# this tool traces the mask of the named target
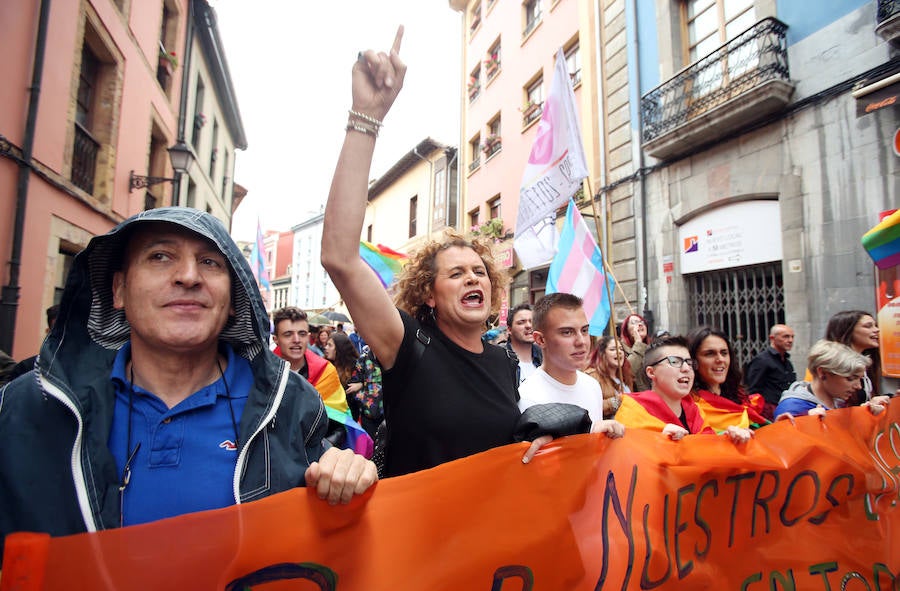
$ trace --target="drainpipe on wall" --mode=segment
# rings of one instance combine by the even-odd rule
[[[631,0],[627,5],[631,10],[626,9],[626,28],[629,32],[629,37],[627,42],[629,67],[633,65],[635,82],[630,88],[629,99],[637,112],[636,127],[632,125],[632,160],[638,164],[637,186],[634,195],[636,202],[634,210],[636,215],[635,224],[637,297],[638,295],[637,307],[648,321],[648,329],[652,330],[651,321],[647,316],[652,316],[652,312],[648,307],[647,279],[648,273],[646,233],[646,200],[644,176],[644,154],[641,148],[641,132],[642,126],[640,103],[640,78],[638,20],[637,16],[638,8],[637,0]]]
[[[445,198],[447,201],[447,208],[448,214],[450,205],[452,180],[451,171],[454,163],[458,158],[459,150],[451,147],[443,151],[447,159],[446,168],[447,172],[445,180]],[[459,199],[459,181],[457,178],[456,214],[456,218],[451,224],[448,216],[445,220],[446,225],[458,227],[458,216],[460,204]],[[459,168],[457,164],[457,177]]]
[[[598,135],[599,181],[599,187],[607,186],[605,127],[605,111],[604,78],[605,72],[603,60],[602,41],[603,12],[602,1],[596,0],[596,29],[598,38],[595,51],[597,97],[597,110],[600,127]],[[612,256],[611,216],[607,215],[607,205],[608,195],[604,190],[600,195],[601,217],[603,239],[602,244],[606,259],[611,268],[613,263]],[[595,200],[593,194],[590,199]],[[616,313],[612,312],[613,319]]]
[[[194,0],[187,1],[188,10],[186,24],[184,58],[184,62],[182,66],[182,76],[180,92],[177,137],[177,141],[185,143],[186,113],[190,79],[190,69],[192,58],[192,49],[194,26]],[[181,206],[181,172],[175,171],[174,176],[175,180],[173,184],[173,206]]]
[[[14,342],[19,294],[19,274],[21,263],[22,245],[24,230],[24,223],[32,161],[32,156],[46,45],[47,31],[51,0],[41,0],[40,7],[31,86],[29,90],[30,94],[22,147],[22,158],[18,165],[17,192],[12,244],[9,265],[10,269],[8,285],[3,286],[0,296],[0,348],[11,355]]]

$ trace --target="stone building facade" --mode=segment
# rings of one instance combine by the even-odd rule
[[[731,335],[742,363],[764,346],[770,325],[785,321],[796,330],[795,367],[802,370],[809,345],[822,336],[829,316],[842,309],[875,310],[876,269],[859,242],[862,235],[878,222],[878,213],[900,204],[900,161],[891,144],[900,121],[896,104],[867,110],[864,106],[874,87],[887,86],[900,70],[895,44],[879,33],[878,2],[834,2],[811,19],[806,2],[729,0],[722,2],[651,0],[635,2],[634,40],[643,40],[638,61],[641,107],[636,132],[641,134],[642,150],[633,184],[642,210],[635,217],[636,234],[645,236],[637,258],[645,271],[643,307],[650,311],[657,325],[679,333],[699,324],[717,325]],[[716,15],[727,29],[727,15],[742,14],[732,36],[720,38],[712,51],[691,59],[686,49],[699,32],[690,30],[692,13],[709,4],[727,9]]]

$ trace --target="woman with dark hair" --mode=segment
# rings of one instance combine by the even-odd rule
[[[644,318],[636,314],[630,314],[624,320],[620,328],[620,337],[627,355],[627,360],[632,369],[632,378],[635,391],[645,391],[651,389],[650,379],[643,373],[644,355],[652,340],[648,334],[648,327]]]
[[[859,405],[880,394],[881,371],[880,367],[879,344],[880,330],[874,317],[867,312],[859,310],[848,310],[836,313],[828,321],[825,333],[825,340],[841,343],[868,358],[871,362],[866,371],[866,375],[862,381],[862,386],[856,395],[847,400],[847,406]],[[813,377],[807,369],[806,381],[811,382]]]
[[[612,336],[606,335],[600,338],[592,352],[588,366],[585,372],[599,382],[603,395],[603,403],[602,410],[604,418],[613,418],[621,403],[624,394],[632,391],[633,380],[631,367],[625,355],[624,349]]]
[[[697,367],[694,377],[693,396],[706,417],[711,427],[717,431],[724,431],[731,426],[746,428],[757,428],[770,422],[761,413],[765,402],[759,394],[748,396],[741,386],[742,376],[737,363],[731,363],[734,357],[732,347],[727,337],[722,331],[705,326],[693,330],[687,335],[690,357],[696,361]]]
[[[326,342],[324,352],[325,358],[331,362],[336,368],[341,384],[346,392],[358,356],[355,348],[347,335],[336,331],[329,338]]]
[[[328,329],[323,326],[317,328],[313,341],[308,348],[321,357],[325,357],[324,350],[330,334]]]

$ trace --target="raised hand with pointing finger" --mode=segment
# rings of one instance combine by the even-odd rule
[[[370,49],[360,53],[353,67],[352,80],[352,111],[376,120],[379,127],[402,87],[407,67],[398,56],[404,30],[401,24],[397,30],[394,41],[389,53],[375,51]]]

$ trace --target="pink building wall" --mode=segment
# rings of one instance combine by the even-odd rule
[[[523,129],[521,107],[525,100],[524,88],[540,69],[543,74],[543,97],[547,95],[552,79],[557,49],[566,46],[579,33],[578,0],[542,0],[542,20],[524,41],[523,34],[522,2],[498,0],[488,10],[486,1],[482,0],[482,18],[478,29],[470,35],[468,16],[463,30],[467,40],[464,72],[466,80],[479,62],[487,59],[488,51],[499,37],[501,43],[500,70],[489,83],[482,64],[480,96],[470,103],[465,96],[464,136],[460,147],[464,164],[462,175],[466,175],[463,217],[465,228],[469,225],[469,212],[480,206],[482,222],[490,217],[485,202],[501,194],[501,215],[506,230],[514,229],[523,171],[536,133],[536,122]],[[499,111],[501,115],[501,131],[502,149],[488,158],[481,152],[481,166],[471,173],[467,165],[472,161],[467,142],[478,132],[483,139],[488,132],[488,124]],[[575,91],[576,101],[580,103],[580,86]]]
[[[171,146],[177,135],[177,116],[182,67],[175,70],[169,99],[156,80],[162,10],[162,1],[127,2],[129,13],[123,15],[111,0],[91,0],[87,2],[54,2],[50,12],[33,151],[34,164],[50,178],[50,183],[32,170],[28,187],[19,282],[20,287],[14,345],[11,355],[18,360],[37,352],[45,330],[44,309],[54,302],[53,275],[61,239],[68,245],[83,248],[91,236],[105,232],[120,220],[144,209],[143,191],[129,192],[129,171],[147,175],[151,128],[154,121]],[[79,81],[75,65],[80,56],[85,19],[91,22],[116,60],[120,93],[113,120],[113,176],[107,199],[95,198],[74,187],[68,178],[74,110],[72,97]],[[18,150],[23,144],[38,24],[39,0],[18,0],[14,2],[0,2],[0,47],[5,58],[0,62],[0,105],[0,133]],[[17,165],[11,159],[0,156],[0,278],[5,286],[8,282],[16,203]],[[186,0],[175,0],[178,14],[176,53],[182,56],[187,12]]]

